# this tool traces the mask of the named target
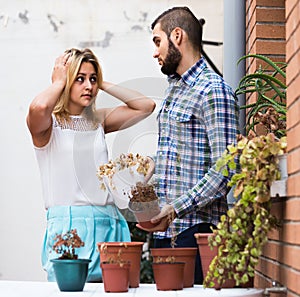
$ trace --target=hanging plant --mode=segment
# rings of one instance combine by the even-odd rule
[[[237,169],[236,175],[235,173],[229,182],[229,186],[234,187],[234,196],[237,200],[233,207],[227,211],[227,216],[222,216],[220,222],[214,232],[214,236],[209,237],[209,243],[211,247],[217,247],[218,253],[211,263],[206,277],[204,281],[204,286],[209,287],[222,287],[226,279],[233,279],[237,286],[247,283],[254,274],[255,268],[262,253],[262,250],[267,240],[269,231],[279,226],[279,221],[270,213],[271,205],[270,188],[272,183],[276,180],[280,178],[280,172],[278,166],[279,156],[285,153],[287,145],[285,136],[278,140],[273,133],[257,136],[252,139],[242,136],[239,137],[237,144],[229,146],[228,149],[217,162],[217,168],[224,176],[228,176],[229,169]]]

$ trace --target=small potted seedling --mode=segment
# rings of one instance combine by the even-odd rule
[[[57,258],[52,260],[56,281],[61,292],[62,291],[82,291],[84,287],[87,278],[88,272],[88,267],[91,260],[89,259],[79,259],[76,253],[76,249],[83,247],[84,243],[77,233],[77,229],[73,229],[68,231],[64,234],[57,234],[54,239],[53,250],[60,256]]]

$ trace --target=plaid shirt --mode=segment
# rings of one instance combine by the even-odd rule
[[[169,77],[169,85],[166,96],[158,113],[159,134],[157,154],[155,158],[156,165],[157,193],[163,206],[166,203],[173,205],[178,216],[174,221],[175,235],[196,224],[205,222],[217,225],[221,217],[227,210],[227,202],[226,195],[228,191],[227,183],[230,177],[226,178],[216,171],[215,164],[228,145],[236,142],[236,136],[238,132],[238,108],[237,101],[231,88],[225,83],[221,77],[207,67],[205,60],[202,58],[181,76],[177,75]],[[154,232],[154,238],[172,237],[171,227],[165,232]]]

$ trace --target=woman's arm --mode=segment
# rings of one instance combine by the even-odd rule
[[[100,89],[109,94],[122,101],[126,105],[119,106],[114,108],[102,109],[98,111],[102,119],[104,126],[105,133],[107,133],[127,128],[133,125],[151,114],[155,108],[155,103],[153,100],[134,90],[129,89],[104,81]]]
[[[67,71],[67,61],[69,56],[68,54],[64,54],[56,59],[55,64],[52,75],[52,84],[46,89],[34,98],[29,107],[29,111],[27,117],[27,124],[33,139],[33,143],[37,146],[41,147],[48,143],[51,133],[52,119],[51,115],[56,103],[64,89],[66,83]]]

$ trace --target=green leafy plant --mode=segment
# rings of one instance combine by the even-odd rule
[[[237,89],[236,90],[236,95],[244,94],[249,96],[254,93],[255,93],[257,97],[255,102],[244,105],[239,108],[245,109],[247,113],[246,132],[247,136],[261,134],[260,130],[262,130],[264,134],[273,133],[279,138],[286,135],[286,115],[287,111],[286,104],[286,91],[287,87],[285,81],[286,76],[285,71],[287,64],[283,62],[274,62],[265,56],[256,54],[250,54],[239,58],[238,63],[244,60],[254,58],[262,61],[266,66],[262,67],[261,65],[255,72],[245,75],[240,81]],[[261,129],[257,129],[260,125]]]
[[[229,185],[234,187],[234,196],[237,200],[233,207],[227,211],[227,216],[222,216],[220,221],[209,240],[209,246],[218,248],[218,253],[211,263],[206,277],[204,281],[204,286],[209,287],[222,287],[226,279],[234,279],[237,286],[247,283],[254,275],[254,271],[262,252],[263,247],[267,240],[269,231],[279,226],[279,221],[270,213],[271,205],[270,188],[272,183],[276,180],[280,178],[280,172],[278,166],[279,160],[279,156],[284,154],[287,146],[286,137],[282,137],[279,141],[273,133],[257,136],[251,139],[240,135],[236,145],[228,146],[228,149],[217,162],[217,168],[224,176],[228,176],[228,170],[239,168],[230,180]]]
[[[75,248],[79,248],[84,246],[84,243],[79,236],[76,229],[71,229],[73,230],[70,230],[64,234],[57,234],[54,239],[55,242],[52,247],[55,252],[60,255],[59,259],[78,259],[78,255],[75,252]]]

